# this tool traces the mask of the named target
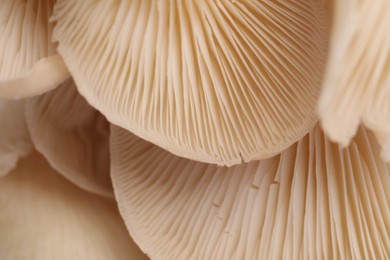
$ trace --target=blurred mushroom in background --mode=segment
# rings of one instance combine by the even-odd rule
[[[53,7],[56,1],[54,0],[1,0],[0,9],[0,98],[23,98],[40,94],[56,87],[67,78],[69,77],[69,73],[62,59],[56,52],[56,44],[51,41],[53,24],[49,22],[49,18],[53,13]]]
[[[390,34],[388,28],[390,24],[390,2],[386,0],[371,1],[365,0],[347,0],[343,1],[335,1],[334,24],[332,32],[331,45],[325,79],[319,105],[319,111],[323,128],[329,137],[346,147],[357,131],[358,126],[362,123],[376,135],[382,148],[381,154],[383,159],[390,162]]]
[[[0,259],[26,260],[31,259],[50,260],[54,259],[63,260],[67,259],[82,260],[88,259],[105,260],[110,259],[127,260],[131,259],[138,260],[147,259],[130,238],[125,228],[122,220],[117,210],[115,202],[104,199],[80,189],[69,182],[49,166],[43,157],[35,151],[20,161],[17,167],[5,177],[0,178]]]
[[[109,198],[113,198],[112,186],[109,171],[109,124],[101,114],[90,106],[78,93],[72,79],[69,79],[56,89],[44,94],[30,99],[26,101],[26,115],[27,123],[34,145],[38,151],[44,155],[53,168],[77,185],[86,190]]]

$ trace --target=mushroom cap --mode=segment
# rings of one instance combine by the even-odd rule
[[[135,242],[153,259],[367,259],[386,259],[390,257],[390,166],[379,159],[377,140],[362,127],[349,147],[345,150],[327,140],[318,125],[300,141],[273,158],[230,167],[219,167],[177,157],[135,136],[123,129],[113,126],[111,130],[111,172],[115,191],[121,214]]]
[[[37,150],[43,154],[52,166],[56,170],[69,180],[85,190],[108,197],[113,197],[111,181],[109,171],[109,124],[101,114],[90,106],[78,93],[72,79],[68,79],[58,88],[40,96],[30,98],[26,103],[26,115],[28,127],[30,131],[33,142]]]
[[[319,101],[319,112],[325,133],[333,140],[346,147],[356,132],[359,124],[364,123],[368,129],[372,130],[377,137],[382,147],[382,158],[390,162],[390,37],[388,26],[390,22],[390,2],[386,0],[371,1],[365,0],[359,1],[352,0],[336,1],[334,5],[333,26],[328,65],[321,97]]]
[[[312,0],[302,1],[261,1],[257,0],[239,1],[223,0],[219,1],[193,0],[155,1],[132,0],[114,1],[95,1],[59,0],[55,6],[53,18],[56,24],[52,38],[58,42],[58,49],[74,78],[80,93],[110,121],[159,146],[178,156],[205,162],[227,165],[268,157],[278,153],[305,135],[314,125],[317,118],[315,109],[327,49],[328,23],[322,2]]]
[[[1,2],[0,19],[0,97],[5,98],[22,98],[40,94],[56,87],[67,78],[69,77],[69,73],[62,59],[55,51],[56,45],[51,42],[52,29],[53,25],[48,21],[52,13],[55,0],[5,0]]]
[[[0,219],[0,259],[15,259],[66,260],[71,259],[77,260],[94,259],[99,260],[116,259],[120,260],[137,259],[147,259],[130,238],[114,202],[103,199],[80,189],[66,180],[50,167],[40,154],[34,152],[26,158],[21,160],[20,164],[6,177],[0,178],[0,206],[1,210]]]
[[[0,177],[5,175],[11,171],[17,164],[20,158],[26,156],[32,149],[32,142],[28,131],[24,114],[24,101],[4,100],[0,99]]]

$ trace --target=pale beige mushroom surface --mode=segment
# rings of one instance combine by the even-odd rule
[[[111,158],[112,175],[117,201],[130,233],[143,251],[153,259],[386,259],[390,257],[390,165],[381,161],[377,143],[372,134],[361,127],[349,147],[345,149],[328,141],[318,126],[300,141],[273,158],[226,168],[197,162],[177,157],[145,141],[118,127],[113,126],[111,134]]]
[[[386,27],[390,24],[390,2],[386,0],[307,0],[303,1],[207,0],[0,0],[0,98],[30,98],[21,100],[0,100],[0,259],[148,259],[277,259],[390,259],[390,163],[390,97],[390,36]]]
[[[27,100],[25,110],[28,127],[35,147],[39,151],[44,155],[52,166],[65,177],[80,187],[91,192],[107,197],[113,197],[112,186],[109,171],[109,124],[105,118],[97,111],[90,106],[78,93],[72,79],[69,79],[56,89],[40,96],[34,97]]]
[[[56,23],[52,38],[58,42],[58,49],[76,82],[79,92],[110,121],[163,148],[178,156],[219,165],[232,165],[275,155],[305,135],[314,125],[317,119],[315,106],[320,89],[326,55],[329,27],[329,21],[322,2],[313,0],[301,1],[232,1],[228,0],[214,1],[166,1],[129,1],[60,0],[56,3],[52,21]]]
[[[138,248],[131,239],[128,234],[114,202],[103,199],[80,189],[62,177],[59,173],[52,169],[42,156],[34,152],[27,157],[21,160],[17,167],[8,175],[0,179],[0,259],[25,260],[33,259],[46,260],[84,260],[88,259],[101,260],[111,259],[136,260],[148,259]]]
[[[365,0],[346,0],[334,2],[334,17],[330,49],[328,63],[319,106],[321,121],[326,134],[333,140],[346,146],[356,133],[359,124],[363,123],[374,132],[382,148],[382,158],[390,162],[390,35],[389,31],[390,17],[390,2],[386,0],[371,1]]]
[[[52,14],[55,0],[2,0],[0,4],[0,80],[0,97],[5,98],[22,98],[32,96],[43,93],[58,86],[58,84],[62,82],[69,77],[69,73],[62,59],[56,52],[56,45],[51,41],[53,27],[53,23],[49,23],[49,18]]]

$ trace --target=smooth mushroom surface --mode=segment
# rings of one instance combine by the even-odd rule
[[[361,127],[349,147],[344,149],[326,139],[321,129],[317,126],[305,137],[279,155],[272,158],[231,167],[219,167],[176,157],[154,145],[144,141],[123,129],[113,126],[111,130],[111,172],[115,191],[121,214],[132,236],[141,249],[153,259],[390,259],[390,165],[383,162],[378,153],[378,144],[371,133]]]
[[[223,0],[219,1],[167,0],[155,1],[133,0],[114,1],[76,0],[57,0],[52,21],[56,23],[52,39],[58,42],[58,49],[74,78],[80,93],[111,122],[122,127],[178,156],[221,165],[231,165],[275,155],[305,135],[316,123],[316,105],[326,57],[329,26],[323,2],[318,0],[296,1],[263,1],[255,0],[239,1]]]
[[[85,190],[108,197],[113,197],[112,186],[109,171],[109,124],[103,116],[86,102],[83,97],[79,95],[71,78],[56,89],[43,95],[32,98],[26,101],[26,119],[35,148],[44,155],[52,166],[56,170],[69,180]]]
[[[326,134],[333,140],[338,142],[346,147],[355,134],[360,123],[364,123],[367,128],[372,130],[378,139],[382,149],[381,155],[384,160],[390,161],[390,34],[388,28],[390,24],[390,2],[386,0],[371,1],[365,0],[344,0],[335,2],[334,17],[329,59],[324,85],[320,100],[319,109],[322,125]]]
[[[35,152],[20,162],[15,170],[5,177],[0,178],[0,259],[5,259],[74,260],[84,260],[88,259],[101,260],[113,259],[124,260],[141,260],[147,258],[132,241],[121,218],[114,202],[103,199],[80,189],[69,182],[49,166],[42,156]]]
[[[6,175],[16,166],[19,159],[27,155],[32,149],[32,142],[28,130],[24,114],[24,101],[4,100],[0,99],[0,177]]]
[[[51,41],[53,24],[48,22],[52,13],[55,0],[2,0],[0,12],[0,97],[5,98],[22,98],[37,95],[45,92],[56,87],[67,78],[69,77],[69,73],[62,59],[56,52],[56,45]]]

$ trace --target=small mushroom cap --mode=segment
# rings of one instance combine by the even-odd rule
[[[56,89],[43,95],[31,98],[26,103],[26,115],[28,127],[30,131],[33,142],[37,150],[41,152],[47,159],[54,169],[61,173],[66,178],[82,188],[97,194],[108,197],[113,197],[111,180],[109,174],[109,124],[101,114],[90,106],[78,93],[72,79],[69,79]]]
[[[372,130],[377,137],[382,147],[382,158],[390,162],[390,36],[388,28],[390,24],[390,2],[386,0],[371,1],[365,0],[359,1],[353,0],[335,1],[332,37],[327,71],[319,105],[319,112],[325,133],[333,140],[346,147],[356,132],[359,124],[364,123],[367,128]]]
[[[67,78],[69,77],[69,73],[61,57],[55,52],[56,45],[51,42],[52,29],[53,25],[48,21],[52,13],[55,0],[4,0],[1,3],[0,20],[0,97],[5,98],[22,98],[37,95],[45,92],[56,87]]]
[[[111,163],[114,188],[121,213],[132,236],[141,249],[153,259],[367,259],[386,259],[390,257],[390,166],[379,159],[379,148],[373,135],[361,128],[349,147],[345,149],[327,140],[319,127],[315,127],[307,136],[277,156],[269,159],[230,167],[219,167],[177,157],[153,145],[142,140],[123,129],[113,126],[111,130]]]
[[[0,99],[0,177],[5,175],[11,171],[17,164],[20,158],[26,156],[32,149],[32,142],[27,127],[24,112],[24,101],[4,100]]]
[[[0,206],[1,210],[0,217],[0,258],[4,259],[75,260],[84,260],[88,259],[101,260],[113,259],[124,260],[138,260],[147,259],[130,238],[114,202],[103,199],[80,189],[69,182],[52,169],[40,154],[34,152],[26,158],[21,160],[16,169],[7,176],[0,179]]]
[[[95,1],[59,0],[55,6],[53,19],[56,23],[53,36],[58,43],[58,49],[74,78],[80,93],[112,122],[157,145],[179,156],[205,162],[229,165],[271,156],[281,151],[305,135],[314,125],[317,118],[315,108],[327,49],[328,25],[322,2],[312,0],[302,1],[229,1],[184,0],[164,1],[125,0],[121,1]]]

